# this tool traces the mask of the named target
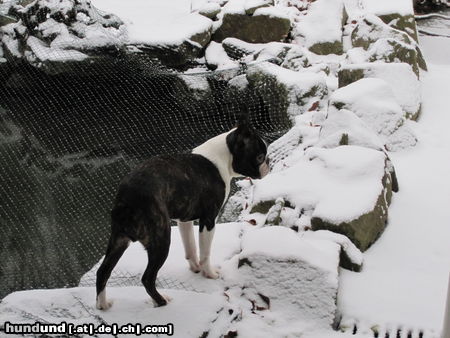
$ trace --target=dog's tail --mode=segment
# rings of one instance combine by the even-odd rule
[[[140,226],[143,221],[143,212],[140,207],[135,207],[121,203],[117,203],[113,208],[111,212],[111,222],[112,232],[124,234],[128,237],[133,241],[140,239],[138,234]]]

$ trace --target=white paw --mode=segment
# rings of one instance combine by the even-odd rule
[[[201,271],[200,264],[198,263],[198,259],[196,260],[188,259],[189,266],[191,271],[194,271],[192,272],[197,273]]]
[[[113,301],[108,301],[105,299],[99,300],[101,299],[97,299],[96,306],[97,309],[102,310],[107,310],[113,305]]]
[[[210,268],[212,267],[208,267],[206,268],[202,268],[202,273],[204,277],[212,279],[217,279],[219,276],[219,272],[217,270]]]
[[[172,299],[170,296],[163,294],[160,295],[165,299],[167,303],[166,305],[173,300]],[[152,302],[154,307],[158,307],[160,306],[157,302],[152,299],[151,300]]]

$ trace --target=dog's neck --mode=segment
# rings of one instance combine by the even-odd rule
[[[206,158],[214,164],[217,168],[226,186],[228,191],[231,179],[234,177],[240,176],[232,169],[232,161],[233,159],[227,144],[226,139],[227,135],[235,129],[219,135],[207,141],[194,149],[192,153],[201,155]]]

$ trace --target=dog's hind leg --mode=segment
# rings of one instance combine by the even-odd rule
[[[188,222],[183,222],[179,221],[178,226],[181,236],[185,251],[185,257],[188,261],[191,270],[196,273],[200,271],[199,259],[197,253],[192,221]]]
[[[107,301],[105,288],[112,271],[129,244],[130,239],[127,237],[122,235],[118,235],[113,232],[110,237],[105,257],[99,268],[97,272],[96,287],[97,294],[96,305],[97,309],[106,310],[112,306],[112,302]]]
[[[147,251],[148,259],[148,264],[142,278],[142,282],[147,292],[157,306],[164,306],[170,301],[169,297],[162,296],[156,289],[156,280],[158,272],[164,263],[169,253],[171,229],[168,217],[157,224],[150,225],[154,230],[150,232],[150,239],[144,244]]]

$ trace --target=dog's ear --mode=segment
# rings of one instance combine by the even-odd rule
[[[250,112],[247,105],[241,103],[239,107],[239,113],[236,126],[239,131],[241,132],[248,131],[248,132],[252,130],[250,123]]]

